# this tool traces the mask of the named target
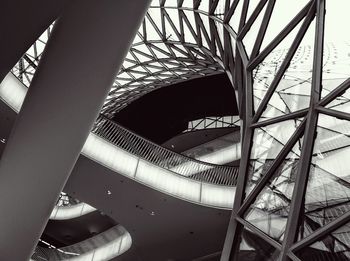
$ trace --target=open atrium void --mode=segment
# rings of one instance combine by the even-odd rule
[[[9,261],[75,260],[84,261],[299,261],[350,260],[350,104],[350,36],[346,27],[350,22],[350,2],[346,0],[42,0],[3,0],[1,5],[0,34],[0,260]]]

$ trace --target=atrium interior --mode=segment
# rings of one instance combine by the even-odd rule
[[[0,22],[0,215],[0,260],[153,261],[299,261],[350,260],[350,166],[347,161],[350,157],[350,36],[343,26],[350,24],[349,1],[313,0],[59,0],[4,0]]]

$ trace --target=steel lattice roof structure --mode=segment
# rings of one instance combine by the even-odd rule
[[[112,87],[101,112],[107,116],[111,116],[137,98],[153,90],[179,82],[219,73],[229,70],[229,61],[233,61],[233,49],[224,48],[224,35],[233,37],[234,33],[224,30],[223,21],[224,6],[222,1],[215,4],[208,1],[178,1],[153,1],[138,32]],[[33,76],[53,26],[50,26],[19,61],[13,71],[25,84],[29,84]],[[228,65],[223,66],[224,56]]]

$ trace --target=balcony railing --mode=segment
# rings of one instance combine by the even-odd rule
[[[100,115],[97,120],[93,129],[92,132],[122,149],[128,152],[146,160],[158,166],[169,170],[183,176],[196,180],[220,185],[235,186],[238,173],[238,167],[227,166],[223,165],[218,165],[207,163],[176,153],[150,141],[115,123],[102,115]]]

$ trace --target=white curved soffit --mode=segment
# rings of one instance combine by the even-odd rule
[[[109,260],[126,252],[130,248],[132,244],[132,240],[131,236],[125,228],[121,225],[117,225],[108,230],[88,239],[73,245],[61,248],[43,248],[37,249],[36,257],[32,256],[36,259],[30,259],[30,261],[47,260],[48,256],[50,260],[57,260],[64,261],[62,260],[79,261],[102,261]],[[43,253],[46,257],[41,257],[39,253]]]
[[[175,197],[195,203],[218,208],[232,209],[235,191],[235,187],[224,186],[200,182],[179,175],[169,170],[161,168],[125,151],[92,133],[90,133],[83,148],[82,153],[89,158],[99,163],[120,174],[128,177],[155,189]],[[18,113],[25,97],[27,89],[12,73],[9,73],[0,85],[0,98]]]

